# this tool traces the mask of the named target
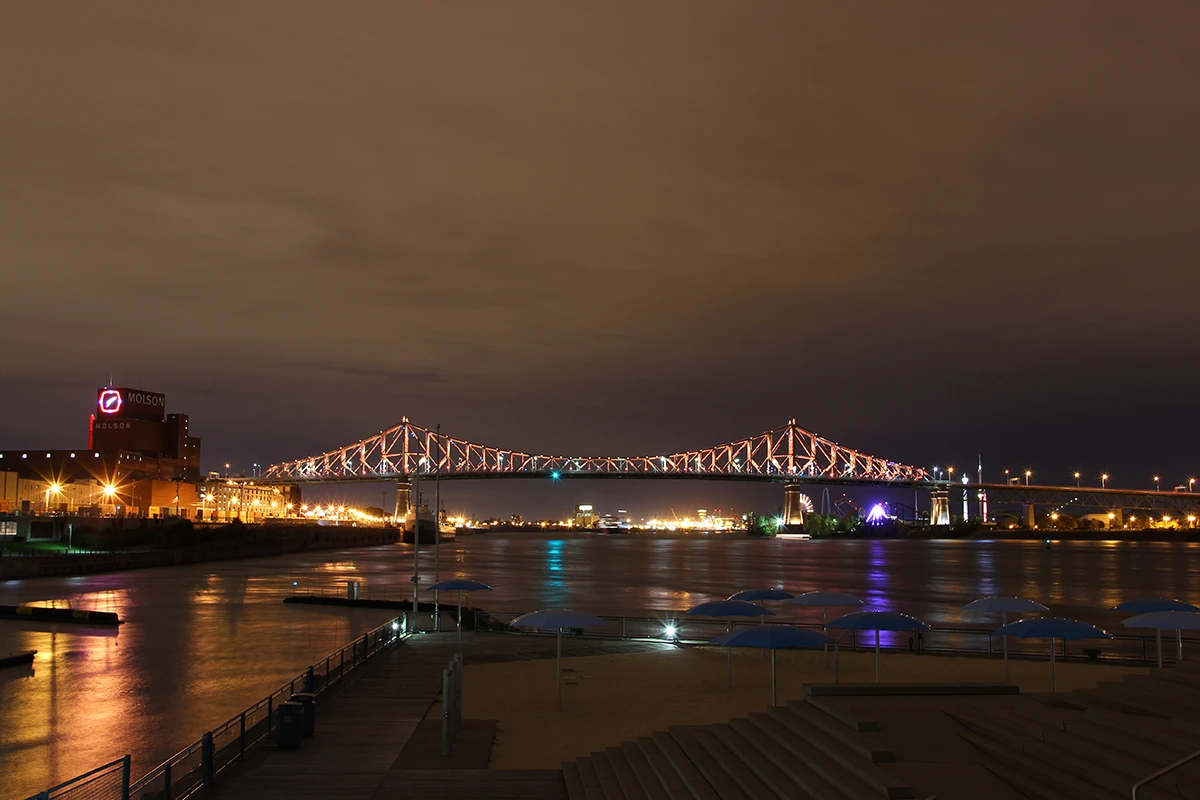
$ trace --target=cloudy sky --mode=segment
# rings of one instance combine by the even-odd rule
[[[988,470],[1032,468],[1048,482],[1106,470],[1127,487],[1199,473],[1195,320],[1200,277],[1200,112],[1197,108],[1200,6],[1191,2],[846,3],[666,0],[587,3],[268,0],[180,3],[141,0],[64,4],[0,0],[0,289],[5,325],[0,446],[79,446],[96,387],[108,381],[167,392],[171,409],[190,412],[209,467],[295,458],[352,441],[409,418],[479,442],[540,452],[644,454],[721,443],[796,419],[849,445],[910,464],[969,463],[981,452]],[[456,485],[454,502],[484,510],[552,511],[577,500],[531,487]],[[596,489],[615,504],[628,492],[658,504],[759,502],[739,487]]]

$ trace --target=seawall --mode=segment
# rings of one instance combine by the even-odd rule
[[[215,561],[283,555],[289,553],[384,545],[398,542],[400,535],[398,529],[321,526],[246,526],[244,535],[237,538],[170,549],[70,555],[12,556],[0,558],[0,580],[20,579],[55,576],[71,576]]]

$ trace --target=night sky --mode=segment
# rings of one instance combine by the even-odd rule
[[[789,420],[862,450],[907,463],[972,466],[982,452],[986,478],[1029,467],[1047,484],[1109,472],[1118,486],[1174,485],[1199,472],[1195,316],[1200,287],[1199,5],[1193,2],[843,3],[793,2],[360,2],[288,1],[52,3],[0,0],[0,294],[4,323],[0,447],[82,447],[96,386],[114,382],[167,393],[169,410],[189,412],[209,469],[296,458],[353,441],[409,418],[479,442],[543,453],[644,454],[718,444]],[[657,509],[778,504],[777,492],[725,484],[517,483],[447,486],[447,505],[480,513],[564,514],[576,501]]]

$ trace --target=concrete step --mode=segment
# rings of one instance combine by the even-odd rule
[[[696,739],[737,783],[752,800],[779,800],[792,797],[798,790],[779,769],[762,756],[739,746],[735,747],[729,743],[740,738],[727,726],[716,725],[694,729]],[[724,733],[717,732],[718,727],[724,727]]]
[[[849,796],[834,786],[819,773],[785,747],[781,745],[748,719],[733,719],[729,725],[746,741],[778,768],[785,772],[806,796],[815,800],[845,800]],[[867,797],[860,798],[856,797],[851,800],[867,800]],[[869,797],[877,796],[873,792]]]
[[[793,728],[779,718],[788,716],[787,709],[774,708],[764,712],[753,712],[748,718],[760,731],[786,750],[829,784],[836,787],[843,793],[855,798],[888,798],[888,788],[876,785],[866,780],[854,771],[853,766],[866,765],[878,770],[874,764],[855,754],[849,757],[848,764],[813,743],[812,739],[799,736]],[[912,797],[911,788],[897,785],[896,791],[899,796]],[[908,795],[902,794],[907,789]]]
[[[698,800],[721,800],[717,790],[703,775],[671,735],[666,732],[654,732],[651,738],[656,747],[671,766],[680,780],[694,798]],[[647,755],[653,765],[656,760]],[[671,786],[665,779],[664,784]],[[676,794],[672,789],[672,798]]]
[[[671,800],[670,793],[649,763],[648,758],[636,742],[622,742],[620,747],[625,757],[643,790],[647,800]]]
[[[562,766],[565,786],[566,784],[568,800],[587,800],[587,794],[579,770],[578,764],[574,761],[565,761]]]
[[[862,733],[876,733],[880,731],[880,726],[878,722],[870,718],[860,717],[858,712],[842,708],[820,697],[806,696],[805,701],[856,731]]]
[[[978,737],[987,739],[1004,749],[1013,750],[1020,750],[1023,743],[1032,739],[1031,735],[1023,730],[1017,730],[1005,721],[998,721],[970,707],[956,706],[942,710],[946,715]]]
[[[962,739],[975,747],[983,753],[998,762],[1003,764],[1003,759],[1006,754],[1017,751],[1012,748],[991,738],[977,734],[973,732],[961,731],[957,735]]]
[[[1126,714],[1167,719],[1172,716],[1170,709],[1164,709],[1158,703],[1135,700],[1127,698],[1114,696],[1108,692],[1096,689],[1076,689],[1070,693],[1072,700],[1088,709],[1098,708],[1121,712]]]
[[[1195,691],[1181,684],[1170,684],[1160,681],[1140,681],[1124,680],[1118,682],[1112,681],[1100,682],[1096,689],[1109,692],[1113,697],[1152,704],[1157,708],[1173,709],[1176,717],[1187,717],[1196,718],[1200,713],[1200,686]]]
[[[696,738],[694,728],[683,726],[672,726],[667,730],[680,748],[723,800],[754,800],[739,786],[738,782],[723,769],[721,765]]]
[[[631,766],[622,749],[618,746],[606,747],[605,754],[614,772],[622,791],[622,797],[628,800],[648,800],[647,795]]]
[[[575,760],[582,785],[585,791],[585,800],[606,800],[604,791],[601,787],[600,781],[593,763],[588,757],[580,757]]]
[[[1200,749],[1200,731],[1193,726],[1173,720],[1167,721],[1131,715],[1089,710],[1077,720],[1068,720],[1067,731],[1083,731],[1090,727],[1104,730],[1120,738],[1156,748],[1167,757],[1167,763]]]
[[[1034,756],[1021,752],[1009,752],[1004,755],[1003,761],[1004,765],[1031,778],[1047,788],[1058,792],[1058,797],[1073,798],[1080,800],[1123,800],[1130,787],[1119,787],[1121,791],[1102,791],[1081,783],[1076,776],[1053,765],[1047,764]]]
[[[1095,749],[1089,748],[1079,750],[1059,744],[1047,742],[1028,742],[1023,752],[1076,777],[1082,783],[1090,784],[1101,790],[1111,789],[1112,787],[1131,786],[1145,774],[1123,760],[1106,760],[1097,757]]]
[[[851,728],[816,704],[808,701],[792,701],[787,704],[788,709],[840,742],[850,749],[859,753],[874,763],[891,763],[895,761],[894,752],[882,744],[879,740],[863,734]]]
[[[1042,782],[1023,773],[1012,769],[1000,763],[990,763],[983,765],[1000,779],[1031,800],[1062,800],[1062,795],[1057,792],[1046,787]]]
[[[613,769],[605,753],[601,752],[593,752],[588,757],[595,769],[600,786],[604,793],[606,800],[624,800],[624,794]]]
[[[831,738],[824,729],[812,723],[812,714],[802,716],[791,708],[771,707],[767,713],[785,726],[794,734],[863,781],[875,787],[885,798],[913,798],[912,789],[856,750],[839,740]]]
[[[1160,765],[1161,751],[1150,747],[1143,746],[1133,737],[1119,737],[1096,726],[1083,726],[1075,730],[1049,731],[1045,732],[1045,742],[1085,751],[1094,752],[1101,764],[1110,759],[1124,758],[1141,768],[1141,777],[1154,771]]]

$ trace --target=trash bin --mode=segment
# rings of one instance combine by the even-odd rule
[[[290,701],[294,703],[300,703],[303,707],[303,736],[306,738],[312,737],[315,732],[316,698],[316,693],[305,692],[291,694]]]
[[[277,746],[283,749],[292,749],[300,747],[304,731],[304,714],[305,708],[302,702],[283,702],[277,707],[276,734],[276,740]]]

